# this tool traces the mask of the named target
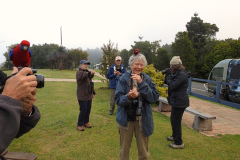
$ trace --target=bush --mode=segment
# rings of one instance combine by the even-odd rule
[[[163,87],[164,85],[165,74],[164,76],[161,72],[154,68],[153,64],[149,64],[151,65],[146,66],[143,71],[144,72],[149,75],[152,79],[154,83],[155,83],[160,96],[165,97],[167,97],[167,91],[168,87]]]

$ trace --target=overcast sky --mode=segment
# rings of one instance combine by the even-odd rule
[[[0,28],[0,64],[6,60],[3,54],[7,51],[6,47],[12,44],[20,43],[23,40],[27,40],[32,44],[41,44],[48,43],[61,44],[60,37],[60,28],[62,25],[62,45],[69,49],[74,48],[91,49],[100,48],[103,44],[107,44],[109,40],[118,45],[118,50],[126,49],[130,49],[134,42],[139,40],[137,36],[142,35],[144,40],[152,41],[161,40],[161,45],[170,44],[174,41],[175,35],[180,31],[186,31],[186,25],[196,13],[206,23],[216,24],[220,31],[216,35],[216,39],[225,39],[229,38],[238,39],[240,36],[240,0],[20,0],[1,0],[1,4],[0,15],[1,19]]]

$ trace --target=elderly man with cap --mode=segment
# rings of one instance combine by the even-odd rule
[[[170,148],[177,149],[182,149],[184,148],[184,144],[182,140],[182,132],[181,123],[183,114],[185,110],[189,105],[189,98],[187,93],[188,85],[188,73],[185,72],[185,68],[182,64],[182,62],[179,56],[173,56],[173,57],[170,62],[170,68],[166,71],[165,82],[168,86],[168,98],[167,96],[168,102],[172,107],[171,114],[171,118],[170,116],[172,131],[172,136],[167,137],[168,142],[169,141],[173,141],[174,143],[169,145]]]
[[[89,118],[91,109],[92,101],[95,95],[94,86],[94,82],[93,84],[92,79],[94,76],[95,72],[94,70],[90,71],[87,69],[89,64],[91,63],[85,60],[81,60],[80,63],[79,69],[76,74],[77,88],[77,97],[80,108],[80,111],[78,119],[77,128],[80,131],[84,131],[84,127],[89,128],[93,127],[89,124]]]
[[[120,77],[121,75],[122,77],[122,74],[126,73],[126,71],[125,67],[122,63],[122,58],[119,56],[118,55],[115,59],[115,64],[112,65],[109,69],[107,75],[107,77],[110,81],[110,87],[111,91],[110,104],[109,114],[112,115],[114,113],[115,105],[115,93],[117,82]]]

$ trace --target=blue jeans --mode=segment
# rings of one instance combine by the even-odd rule
[[[78,119],[78,124],[76,125],[81,126],[82,126],[87,123],[89,122],[89,118],[91,109],[92,100],[88,101],[82,101],[78,100],[79,105],[80,107],[80,111]]]

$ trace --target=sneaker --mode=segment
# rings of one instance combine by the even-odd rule
[[[87,122],[84,126],[87,128],[92,128],[92,126],[88,123]]]
[[[77,129],[80,131],[84,131],[84,128],[82,126],[78,126]]]
[[[166,140],[170,141],[174,141],[173,137],[171,136],[170,136],[166,138],[168,139]]]
[[[182,145],[170,144],[169,146],[170,148],[177,149],[183,149],[184,147],[184,143],[180,144]]]

